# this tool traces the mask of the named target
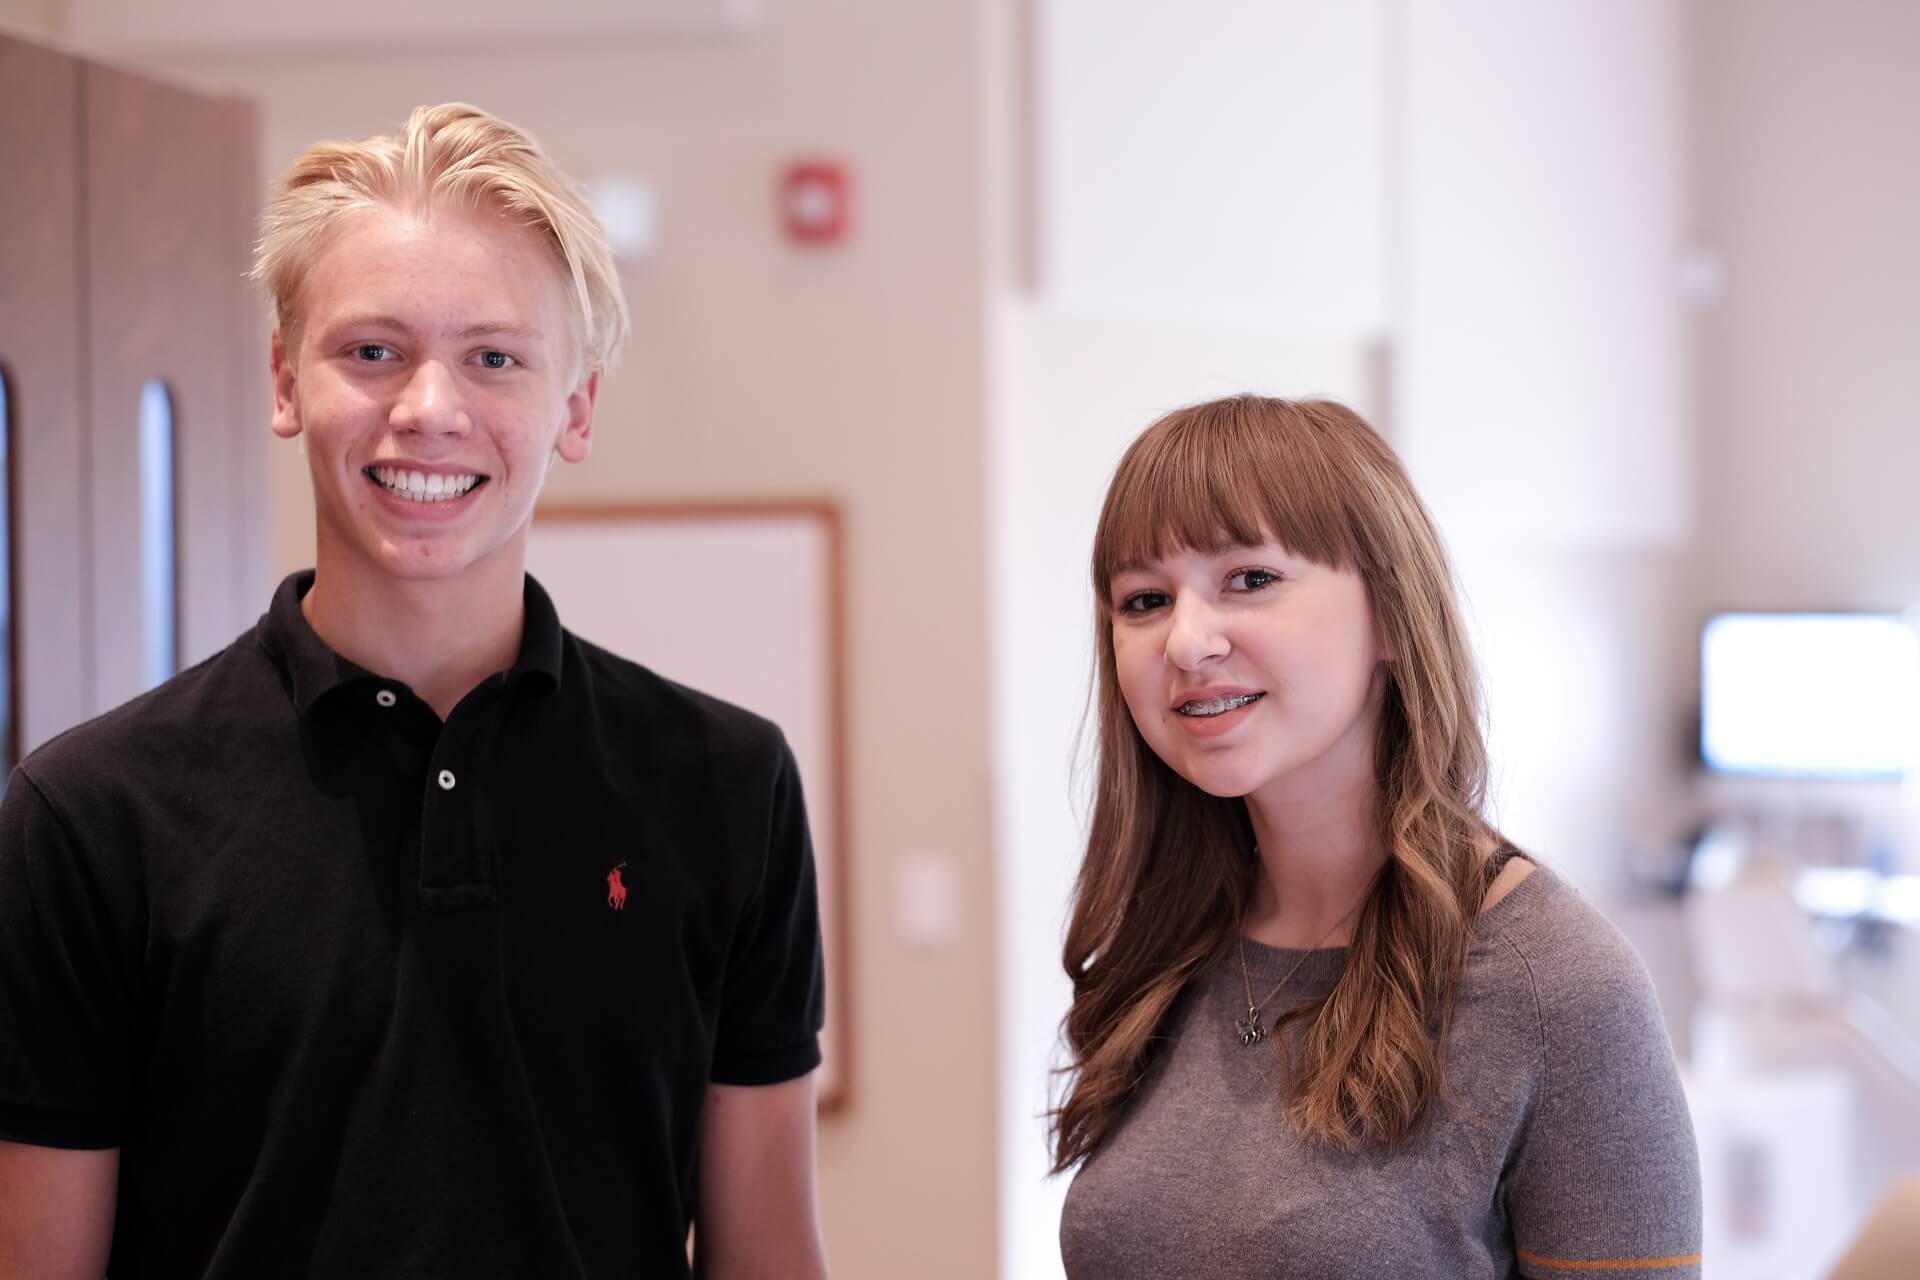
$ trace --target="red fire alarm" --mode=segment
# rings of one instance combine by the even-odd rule
[[[844,238],[849,227],[851,194],[849,177],[841,164],[831,161],[803,161],[790,164],[782,174],[778,189],[779,215],[789,239],[799,244],[820,245],[836,243]]]

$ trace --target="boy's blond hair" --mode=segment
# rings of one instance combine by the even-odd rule
[[[344,214],[380,205],[423,214],[440,205],[502,216],[546,239],[567,279],[583,372],[608,368],[627,336],[629,321],[622,289],[602,225],[575,184],[560,171],[529,134],[467,103],[417,107],[399,133],[350,142],[320,142],[308,148],[287,171],[263,215],[252,276],[270,291],[280,326],[291,340],[299,324],[299,293],[306,274],[332,227]]]

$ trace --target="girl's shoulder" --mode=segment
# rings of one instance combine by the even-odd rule
[[[1468,965],[1469,980],[1491,980],[1493,987],[1530,1005],[1539,1020],[1598,1033],[1623,1018],[1637,1026],[1647,1026],[1651,1011],[1657,1023],[1657,1002],[1646,967],[1622,931],[1569,880],[1531,857],[1532,869],[1487,906],[1476,921]],[[1501,877],[1514,870],[1511,861]]]

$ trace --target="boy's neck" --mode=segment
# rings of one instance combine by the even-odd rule
[[[524,621],[524,557],[497,555],[449,580],[404,580],[335,564],[320,556],[314,582],[302,601],[302,612],[318,636],[333,652],[376,674],[405,683],[444,720],[463,697],[489,677],[512,666],[520,652]]]

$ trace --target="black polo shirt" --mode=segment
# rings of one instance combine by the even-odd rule
[[[261,622],[220,655],[35,752],[13,775],[0,808],[0,1137],[39,1145],[122,1149],[113,1275],[614,1276],[685,1274],[699,1122],[707,1082],[756,1086],[798,1077],[817,1065],[823,986],[814,877],[800,785],[789,749],[770,722],[661,678],[563,631],[545,591],[528,578],[524,641],[517,664],[471,691],[444,723],[404,685],[357,668],[324,647],[299,609],[311,573],[287,579]]]

